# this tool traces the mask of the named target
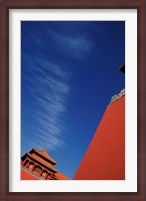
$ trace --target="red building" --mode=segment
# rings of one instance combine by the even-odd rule
[[[119,94],[114,96],[111,101],[107,108],[99,125],[89,146],[74,177],[75,180],[125,180],[125,92],[123,89]]]
[[[67,180],[70,178],[68,178],[62,174],[56,169],[53,166],[57,164],[57,162],[49,156],[46,150],[41,151],[34,148],[31,151],[22,156],[21,161],[21,179],[24,180],[37,180],[41,179],[46,180]]]

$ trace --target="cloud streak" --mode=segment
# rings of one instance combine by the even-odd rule
[[[81,61],[81,60],[85,60],[86,56],[91,52],[93,45],[92,41],[87,39],[84,34],[79,35],[75,35],[57,32],[52,29],[47,27],[45,31],[45,39],[40,35],[31,33],[26,37],[31,37],[33,45],[32,50],[33,48],[36,55],[30,56],[27,51],[23,50],[22,55],[22,64],[23,62],[22,71],[23,85],[26,84],[23,87],[27,88],[30,96],[30,100],[33,105],[33,111],[30,115],[33,120],[35,126],[29,132],[31,136],[27,139],[28,148],[37,147],[38,149],[42,149],[46,148],[53,149],[65,145],[65,138],[64,133],[66,133],[66,117],[68,98],[71,92],[70,80],[73,76],[73,72],[70,72],[69,67],[65,63],[61,61],[50,57],[46,51],[46,49],[51,47],[59,51],[59,55],[63,55],[63,57],[70,58]]]
[[[70,35],[66,35],[56,32],[53,30],[49,28],[48,29],[48,33],[49,37],[51,37],[58,45],[58,47],[60,47],[64,53],[64,54],[72,56],[75,58],[80,60],[85,59],[86,55],[91,52],[93,45],[92,41],[86,38],[82,32],[82,35],[78,35],[74,36]]]
[[[66,99],[70,92],[70,87],[68,82],[71,76],[71,73],[63,67],[42,59],[43,58],[30,58],[27,54],[28,65],[32,67],[30,69],[32,77],[28,75],[26,77],[25,72],[21,75],[25,78],[25,83],[29,86],[28,88],[31,92],[30,91],[31,96],[31,100],[33,100],[35,110],[32,115],[33,120],[36,124],[36,129],[35,127],[30,131],[32,140],[28,140],[28,146],[31,146],[43,149],[47,147],[50,149],[54,149],[57,147],[63,146],[64,142],[63,132],[65,129],[65,121],[63,120],[66,110],[67,110],[66,105]]]

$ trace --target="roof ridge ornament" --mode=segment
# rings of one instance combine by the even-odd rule
[[[125,64],[120,66],[119,67],[118,69],[120,69],[118,70],[124,73],[125,75]]]

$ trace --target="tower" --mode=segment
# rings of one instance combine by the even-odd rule
[[[56,169],[53,166],[57,164],[57,162],[49,156],[46,150],[47,149],[42,150],[38,150],[34,148],[29,152],[28,152],[21,157],[21,179],[28,180],[36,179],[51,180],[64,180],[68,179],[67,177],[62,174]]]

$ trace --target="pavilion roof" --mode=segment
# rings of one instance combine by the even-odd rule
[[[34,151],[48,160],[53,164],[57,164],[57,162],[49,156],[46,150],[47,149],[41,150],[39,150],[35,148],[31,149],[34,150]]]
[[[46,167],[54,171],[54,172],[58,172],[50,163],[46,161],[42,158],[34,154],[29,154],[31,153],[27,152],[27,155],[33,159],[37,161]]]

